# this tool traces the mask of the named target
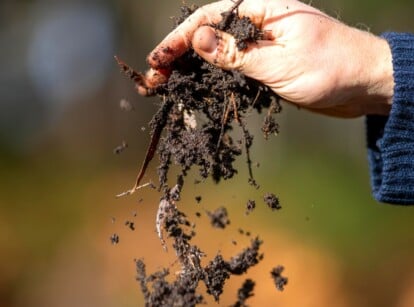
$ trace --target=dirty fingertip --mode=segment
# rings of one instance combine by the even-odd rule
[[[153,88],[157,87],[161,84],[166,83],[170,74],[170,70],[166,69],[150,69],[146,74],[145,82],[148,87]]]
[[[208,26],[203,26],[196,30],[194,34],[192,42],[194,48],[197,52],[208,53],[213,53],[217,48],[218,42],[216,34],[214,29]]]
[[[178,58],[187,51],[189,47],[183,38],[173,38],[166,40],[161,43],[151,52],[147,58],[147,62],[152,68],[157,69],[169,68],[172,62]]]

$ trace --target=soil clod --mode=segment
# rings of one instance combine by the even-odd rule
[[[248,200],[246,206],[246,213],[247,215],[251,213],[255,208],[256,206],[256,202],[253,200]]]
[[[243,284],[241,288],[238,291],[238,296],[237,294],[238,299],[237,302],[231,307],[247,307],[246,300],[250,297],[254,295],[253,292],[255,286],[255,282],[254,281],[250,279],[246,279]]]
[[[273,268],[271,272],[271,276],[274,281],[277,290],[282,291],[284,290],[285,285],[287,285],[288,281],[289,280],[285,277],[281,275],[284,270],[284,267],[282,266],[278,266],[274,268]]]
[[[115,245],[119,243],[119,235],[115,233],[110,236],[110,240],[113,245]]]
[[[230,221],[228,217],[228,213],[226,208],[224,207],[220,207],[213,212],[209,212],[209,210],[207,213],[210,219],[211,225],[216,228],[220,228],[223,229],[228,225],[230,224]]]
[[[266,193],[264,196],[264,201],[267,205],[272,211],[276,210],[280,210],[282,208],[279,201],[278,197],[277,197],[272,193]]]
[[[135,223],[131,221],[127,220],[126,222],[125,220],[125,226],[127,226],[130,230],[134,231],[135,229]]]

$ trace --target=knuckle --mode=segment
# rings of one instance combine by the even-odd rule
[[[239,51],[236,44],[234,37],[229,37],[229,38],[221,40],[218,51],[218,63],[225,68],[230,69],[242,70],[245,61],[245,57],[244,52]]]

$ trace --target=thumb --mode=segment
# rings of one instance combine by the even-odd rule
[[[209,62],[223,69],[230,70],[235,69],[244,72],[249,71],[249,65],[251,65],[251,55],[248,49],[240,51],[237,47],[235,38],[231,35],[208,26],[202,26],[196,30],[193,36],[192,43],[195,52],[208,62]]]

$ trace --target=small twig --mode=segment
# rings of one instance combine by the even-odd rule
[[[231,104],[232,102],[233,110],[234,118],[236,122],[240,124],[240,121],[237,109],[236,101],[234,97],[234,93],[232,91],[230,98]]]
[[[120,59],[119,58],[118,56],[114,56],[114,57],[121,69],[121,70],[125,75],[136,83],[140,85],[145,86],[144,79],[144,75],[141,73],[136,72],[135,70]]]
[[[242,129],[244,137],[244,141],[246,154],[246,162],[248,167],[249,179],[249,183],[255,187],[255,188],[259,188],[259,186],[254,178],[252,167],[252,161],[250,156],[250,152],[251,140],[249,142],[248,138],[250,137],[248,132],[246,128],[244,123],[240,122],[239,121],[240,126]]]
[[[239,0],[237,1],[236,1],[232,8],[231,7],[230,12],[234,12],[237,8],[238,10],[238,8],[243,1],[244,0]]]
[[[257,93],[255,98],[252,103],[251,105],[252,109],[256,103],[257,102],[261,92],[260,88]]]
[[[153,134],[152,134],[150,143],[147,150],[144,160],[142,164],[139,172],[137,176],[135,184],[131,190],[122,193],[117,197],[133,194],[139,187],[141,181],[145,174],[147,168],[154,156],[163,130],[167,122],[166,118],[161,118],[161,120],[157,122],[153,130]],[[166,102],[164,96],[164,104],[159,112],[163,114],[164,112],[168,112],[173,104]]]
[[[225,127],[227,123],[228,117],[230,110],[230,106],[226,99],[224,102],[223,114],[222,123],[220,134],[219,137],[217,144],[216,151],[216,155],[218,154],[222,139],[224,135]]]
[[[116,56],[114,56],[115,59],[120,67],[122,72],[130,79],[134,82],[136,86],[136,90],[142,95],[146,96],[150,96],[154,93],[152,89],[148,87],[145,81],[145,76],[141,73],[137,72],[131,67]],[[142,92],[138,90],[139,88],[144,89],[146,89]]]
[[[150,182],[143,184],[135,188],[135,190],[137,190],[145,187],[152,186],[153,186],[153,184],[150,180]],[[115,196],[118,198],[131,194],[132,194],[130,189],[129,191],[123,192]]]

